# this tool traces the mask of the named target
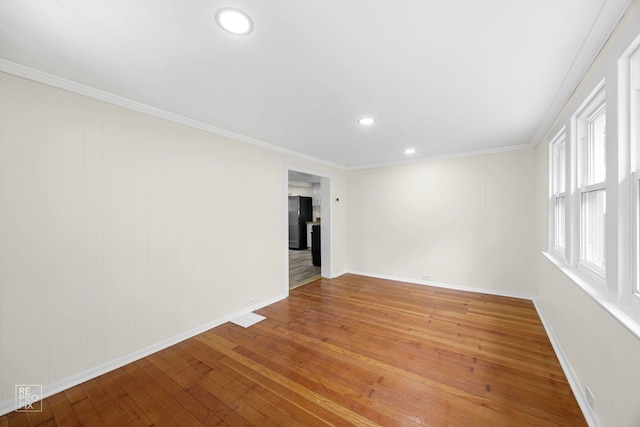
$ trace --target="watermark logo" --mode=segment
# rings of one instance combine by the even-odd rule
[[[15,396],[16,412],[42,412],[43,408],[42,401],[42,385],[15,385]]]

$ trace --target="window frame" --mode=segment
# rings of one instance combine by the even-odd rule
[[[567,126],[568,156],[567,162],[568,202],[566,216],[566,254],[563,258],[553,247],[552,186],[549,180],[548,247],[542,254],[575,284],[633,334],[640,339],[640,32],[616,60],[616,75],[612,72],[607,74],[612,83],[607,89],[604,97],[605,75],[601,80],[583,100],[573,113],[563,114],[557,125]],[[590,190],[600,188],[582,184],[578,134],[584,131],[584,120],[595,111],[592,104],[601,91],[609,112],[606,140],[606,218],[607,235],[604,240],[607,263],[606,277],[597,274],[579,262],[580,203],[579,188]],[[552,169],[551,145],[548,145],[548,178],[551,179]],[[579,88],[582,94],[585,88]]]
[[[550,141],[549,146],[551,171],[550,176],[550,235],[549,244],[550,250],[557,252],[560,256],[565,257],[567,248],[567,214],[569,202],[568,197],[568,189],[569,185],[568,172],[568,145],[566,135],[566,128],[562,127],[555,137]],[[564,213],[563,218],[559,218],[557,208],[559,199],[564,199]],[[562,245],[559,244],[559,230],[561,226],[564,236]]]
[[[632,207],[633,211],[632,218],[632,248],[631,252],[632,262],[632,294],[636,297],[636,303],[640,303],[640,172],[636,171],[631,174],[632,178]]]
[[[579,270],[586,272],[589,278],[601,283],[606,280],[607,250],[606,202],[607,186],[607,172],[605,167],[605,175],[602,181],[592,182],[588,179],[590,172],[590,164],[593,160],[590,156],[593,152],[594,139],[593,130],[595,121],[604,115],[606,121],[606,93],[603,80],[596,88],[574,115],[575,127],[575,136],[572,141],[576,158],[574,163],[577,174],[576,178],[577,184],[575,188],[576,199],[573,205],[576,207],[576,212],[570,220],[574,223],[576,232],[575,246],[576,258],[576,264]],[[583,204],[584,197],[597,192],[604,192],[605,202],[603,228],[603,233],[600,237],[603,254],[603,265],[595,263],[583,256],[587,251],[585,229],[585,210]],[[604,161],[606,165],[607,141],[605,136],[605,156]],[[606,135],[606,122],[605,123],[605,133]]]
[[[631,193],[630,197],[631,213],[631,247],[630,251],[631,265],[631,292],[634,297],[632,303],[640,305],[640,47],[637,40],[634,51],[628,55],[627,69],[629,73],[627,81],[628,87],[628,97],[629,144],[627,148],[629,153],[628,170],[631,181]]]

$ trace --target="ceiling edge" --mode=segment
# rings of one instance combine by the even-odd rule
[[[531,141],[531,146],[536,147],[550,129],[559,113],[568,101],[590,67],[629,8],[633,0],[621,0],[616,5],[614,1],[608,0],[603,4],[592,25],[590,30],[561,85]]]
[[[170,121],[203,131],[249,144],[286,155],[310,161],[341,170],[346,170],[345,166],[314,157],[291,150],[254,138],[201,122],[114,94],[87,86],[67,79],[0,58],[0,71],[23,78],[105,102]]]
[[[348,171],[353,171],[378,168],[398,166],[437,161],[468,157],[470,157],[497,154],[508,152],[531,149],[535,148],[535,145],[527,143],[502,147],[474,151],[470,151],[444,155],[418,158],[409,160],[403,160],[376,164],[352,166],[345,169]]]
[[[534,148],[538,144],[522,144],[483,150],[463,152],[451,154],[371,164],[352,166],[341,165],[291,150],[254,138],[201,122],[104,91],[97,89],[54,75],[0,58],[0,71],[23,78],[105,102],[139,112],[214,134],[293,157],[309,161],[340,170],[349,171],[406,165],[434,161],[499,153]]]

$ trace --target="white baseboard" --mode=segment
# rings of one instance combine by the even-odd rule
[[[487,294],[492,295],[510,297],[531,300],[533,300],[533,296],[527,294],[475,287],[442,283],[430,281],[414,279],[411,279],[403,277],[377,274],[350,270],[348,273],[358,275],[376,278],[396,281],[421,285],[439,287],[448,289],[472,292]]]
[[[124,356],[43,387],[43,399],[55,394],[150,355],[220,325],[230,320],[279,301],[286,298],[286,295],[280,295],[264,302],[233,313],[173,337]],[[413,280],[401,277],[354,271],[347,271],[345,273],[415,284],[432,286],[449,289],[474,292],[532,300],[565,375],[587,422],[590,427],[598,427],[599,423],[585,397],[579,381],[554,334],[552,329],[542,310],[533,297],[529,295],[495,290],[456,285],[420,280]],[[13,400],[0,403],[0,416],[13,411],[17,409]]]
[[[336,273],[337,272],[332,272],[332,277],[331,275],[330,279],[333,279],[348,273],[348,271],[347,270],[343,270]]]
[[[599,423],[597,418],[591,407],[587,401],[580,382],[571,365],[564,353],[555,335],[551,326],[538,303],[533,299],[534,305],[552,345],[558,359],[575,397],[587,422],[590,427],[598,427]]]
[[[286,298],[284,294],[227,315],[180,334],[100,365],[71,376],[51,384],[43,385],[42,399],[46,398],[65,390],[131,363],[176,344],[245,314],[272,304]],[[0,403],[0,416],[17,410],[14,399]]]

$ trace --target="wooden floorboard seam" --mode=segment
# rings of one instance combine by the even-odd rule
[[[129,425],[134,426],[281,426],[413,426],[587,426],[534,305],[528,300],[445,289],[347,274],[335,279],[319,279],[290,291],[290,297],[256,311],[267,319],[245,329],[229,322],[43,400],[42,413],[11,413],[0,417],[0,427],[21,426]]]

